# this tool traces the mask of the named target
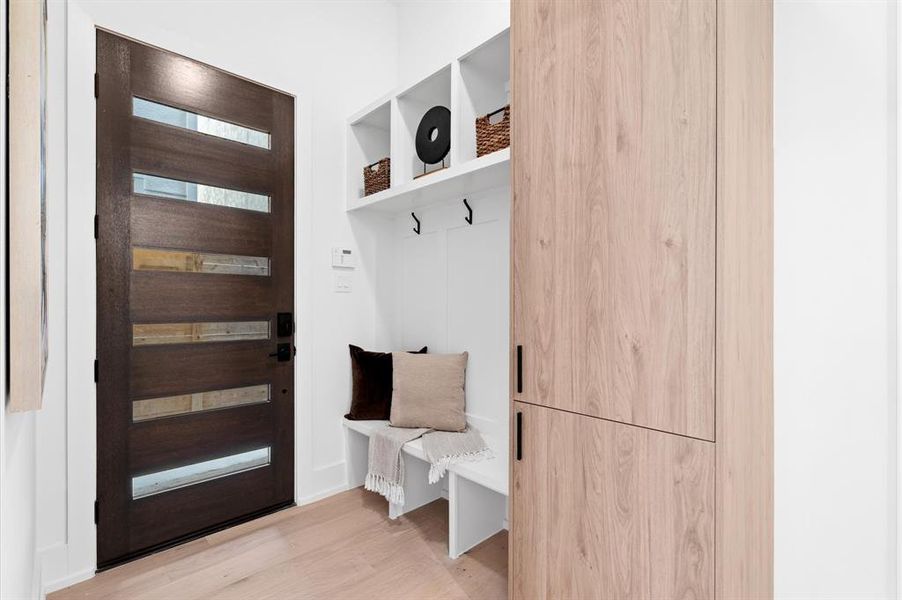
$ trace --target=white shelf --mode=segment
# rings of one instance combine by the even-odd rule
[[[510,149],[506,148],[488,155],[422,177],[404,185],[398,186],[351,202],[347,208],[348,212],[366,209],[392,214],[404,212],[445,202],[458,201],[466,195],[507,185],[510,180]]]
[[[509,184],[510,148],[476,158],[475,118],[503,107],[508,101],[510,32],[507,28],[451,63],[369,105],[348,120],[346,212],[365,210],[392,214],[460,199],[468,195]],[[446,159],[447,168],[416,178],[423,168],[415,152],[414,136],[422,115],[435,105],[447,106],[451,112],[451,150]],[[363,167],[385,157],[391,157],[391,188],[369,196],[363,196]]]

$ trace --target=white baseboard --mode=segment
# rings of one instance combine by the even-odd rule
[[[31,587],[31,595],[36,598],[40,598],[40,600],[44,600],[45,596],[41,583],[42,575],[42,568],[39,554],[36,551],[33,563],[33,569]]]
[[[36,560],[40,563],[41,571],[41,579],[42,587],[46,592],[48,587],[47,582],[59,580],[68,576],[68,548],[67,544],[61,542],[38,549],[36,555]]]
[[[328,489],[297,499],[295,503],[299,506],[310,504],[348,490],[347,484],[343,483],[341,485]]]
[[[41,597],[56,591],[86,580],[94,576],[94,569],[86,569],[73,573],[68,573],[69,563],[69,545],[62,543],[58,543],[37,550],[36,565],[40,570],[40,583]]]
[[[80,572],[68,575],[54,581],[44,583],[43,588],[43,593],[48,594],[65,588],[87,580],[91,578],[95,575],[95,571],[92,569],[88,569]]]

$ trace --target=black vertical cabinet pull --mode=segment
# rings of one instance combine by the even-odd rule
[[[516,460],[522,460],[522,412],[518,411],[516,414]]]
[[[516,389],[517,393],[522,393],[522,345],[517,345],[516,350]]]

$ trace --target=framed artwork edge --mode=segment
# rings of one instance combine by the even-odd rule
[[[7,410],[15,412],[41,409],[47,357],[46,203],[45,190],[46,22],[46,0],[9,0],[8,11],[9,59],[8,162],[8,214],[9,398]]]

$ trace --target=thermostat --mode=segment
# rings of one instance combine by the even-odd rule
[[[332,247],[332,267],[337,268],[347,268],[352,269],[356,267],[356,257],[351,249],[339,247]]]

